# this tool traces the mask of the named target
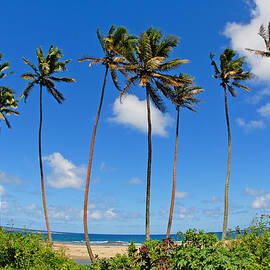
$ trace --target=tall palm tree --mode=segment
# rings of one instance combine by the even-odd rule
[[[0,86],[0,118],[4,120],[8,128],[11,128],[11,126],[7,118],[10,114],[19,115],[19,113],[15,110],[18,106],[18,100],[15,99],[14,93],[10,88],[2,86],[1,88]]]
[[[150,102],[150,98],[158,109],[163,112],[165,108],[163,101],[159,94],[159,90],[165,97],[171,96],[171,90],[169,86],[179,86],[186,82],[187,80],[169,75],[165,73],[179,66],[180,64],[189,62],[186,60],[182,60],[178,58],[168,61],[167,60],[173,48],[178,45],[178,38],[174,36],[170,35],[163,37],[160,30],[150,27],[148,30],[142,33],[135,47],[135,53],[131,53],[128,55],[124,55],[130,64],[124,65],[123,69],[133,75],[128,80],[120,96],[121,97],[128,91],[132,84],[136,84],[138,81],[140,86],[146,89],[147,112],[148,130],[148,154],[147,177],[146,208],[146,222],[145,224],[146,240],[150,240],[149,221],[150,199],[151,169],[152,155],[151,128],[152,129],[151,121]]]
[[[97,126],[99,121],[104,95],[108,71],[110,71],[111,76],[115,86],[119,90],[121,90],[118,80],[116,71],[117,71],[119,66],[127,61],[121,56],[118,54],[128,54],[128,50],[132,50],[132,44],[137,38],[128,34],[128,30],[121,26],[117,28],[113,25],[110,29],[106,38],[103,37],[98,27],[97,32],[98,39],[105,55],[104,57],[94,58],[96,57],[84,57],[78,60],[80,62],[87,61],[91,61],[89,66],[100,63],[105,66],[105,74],[101,94],[99,105],[91,140],[90,153],[86,183],[85,191],[84,204],[84,229],[86,244],[88,252],[90,258],[93,263],[95,262],[95,258],[91,249],[88,233],[87,217],[88,199],[90,180],[92,164],[94,147]],[[127,76],[124,70],[122,69],[119,71],[126,76]]]
[[[51,46],[49,50],[47,55],[45,57],[42,47],[36,50],[36,54],[38,62],[38,66],[37,67],[27,59],[23,57],[24,63],[28,65],[32,68],[33,72],[28,72],[21,75],[22,78],[26,80],[31,80],[28,84],[20,97],[24,97],[25,103],[34,86],[39,84],[40,90],[40,113],[39,136],[39,160],[41,180],[42,194],[43,204],[46,223],[49,241],[51,244],[52,240],[49,225],[46,206],[45,194],[43,172],[41,142],[42,118],[42,93],[43,87],[46,87],[48,91],[56,100],[60,104],[64,101],[64,97],[62,93],[57,90],[56,87],[55,82],[75,82],[75,79],[67,77],[55,77],[54,75],[55,73],[67,70],[66,65],[71,59],[64,61],[58,61],[63,55],[61,50],[56,47]]]
[[[226,48],[220,56],[220,68],[214,59],[214,55],[212,52],[210,55],[211,61],[211,65],[213,65],[215,74],[212,76],[220,81],[220,86],[224,88],[225,106],[225,110],[227,127],[228,139],[228,152],[227,173],[225,187],[225,197],[224,216],[222,236],[222,241],[224,241],[226,237],[228,218],[228,192],[230,175],[231,165],[231,135],[229,117],[228,108],[227,91],[229,91],[232,96],[236,98],[237,94],[234,88],[240,88],[250,92],[249,88],[240,83],[249,79],[253,76],[250,72],[245,70],[243,66],[245,63],[245,57],[237,58],[234,50],[230,48]]]
[[[261,25],[259,31],[258,35],[263,38],[263,39],[265,43],[266,51],[264,51],[253,49],[246,48],[246,50],[251,51],[249,52],[254,52],[256,54],[260,55],[264,57],[270,57],[270,22],[269,22],[267,31],[264,26],[265,25]]]
[[[15,110],[18,106],[18,102],[15,98],[14,93],[10,88],[4,86],[0,86],[0,118],[4,120],[8,128],[12,128],[11,127],[10,123],[7,118],[10,114],[19,115],[19,113]],[[7,62],[0,63],[0,79],[1,79],[13,73],[14,72],[7,72],[9,73],[3,72],[10,67],[10,63],[6,61]],[[3,56],[0,52],[0,60],[1,62]]]
[[[180,108],[186,108],[196,113],[196,108],[195,104],[202,102],[201,100],[196,98],[196,95],[204,91],[200,86],[194,86],[189,82],[193,82],[194,78],[186,74],[180,73],[179,78],[187,81],[183,85],[174,87],[173,95],[171,98],[172,103],[176,106],[177,114],[176,132],[175,149],[175,154],[173,172],[173,185],[172,192],[170,210],[166,238],[169,238],[170,234],[173,215],[175,197],[176,177],[176,169],[178,149],[178,142],[179,124],[179,120]]]

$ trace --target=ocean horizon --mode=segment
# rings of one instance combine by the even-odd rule
[[[89,234],[90,243],[93,245],[100,245],[104,246],[109,245],[128,245],[132,242],[138,245],[145,243],[145,234]],[[51,231],[52,238],[54,242],[61,242],[79,245],[85,244],[85,240],[84,233],[80,233],[62,232]],[[10,231],[28,233],[40,233],[42,236],[47,237],[46,231],[38,230],[25,229],[19,228],[3,227],[5,231]],[[155,240],[162,241],[162,239],[166,238],[166,234],[151,234],[150,237],[151,240]],[[181,241],[181,238],[175,234],[171,234],[170,237],[175,241]],[[214,232],[220,240],[223,232]]]

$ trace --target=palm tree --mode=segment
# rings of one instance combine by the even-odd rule
[[[152,154],[151,131],[151,124],[150,98],[158,109],[163,112],[165,108],[163,101],[158,92],[159,90],[166,97],[171,96],[171,90],[169,86],[179,86],[188,81],[186,80],[163,73],[171,70],[179,66],[180,64],[189,62],[186,60],[182,60],[178,58],[168,61],[166,61],[174,47],[178,46],[178,38],[174,36],[170,35],[162,37],[162,33],[160,30],[150,27],[148,30],[142,33],[135,47],[135,54],[131,53],[123,56],[128,60],[129,64],[122,67],[133,76],[129,78],[126,85],[120,95],[120,99],[128,90],[132,84],[136,84],[138,81],[140,86],[145,87],[146,91],[147,109],[148,133],[148,154],[147,177],[146,208],[146,221],[145,226],[146,236],[146,240],[150,240],[149,221],[150,199],[151,170]]]
[[[176,134],[175,149],[175,154],[173,172],[173,185],[172,192],[170,209],[166,238],[169,238],[170,234],[173,214],[175,197],[176,175],[177,154],[178,152],[178,141],[179,121],[180,107],[182,108],[186,108],[194,112],[196,112],[195,108],[197,107],[194,104],[201,102],[201,100],[194,97],[198,94],[204,91],[200,86],[194,86],[189,83],[193,82],[194,78],[186,74],[180,73],[179,78],[184,80],[191,81],[183,84],[184,85],[174,87],[173,96],[171,97],[172,103],[176,106],[177,114]]]
[[[93,155],[95,139],[97,126],[99,121],[101,110],[103,102],[104,94],[108,71],[110,70],[110,73],[115,86],[119,90],[121,90],[118,80],[116,71],[120,65],[126,62],[126,60],[118,54],[128,54],[128,51],[132,49],[132,44],[137,38],[133,36],[127,35],[128,31],[123,27],[119,27],[117,28],[113,25],[110,29],[106,38],[104,38],[100,32],[99,27],[97,30],[97,35],[101,46],[105,55],[104,57],[95,58],[93,57],[84,57],[78,60],[80,62],[87,61],[91,61],[89,66],[100,63],[105,66],[105,74],[101,94],[98,110],[94,127],[92,134],[90,153],[86,183],[85,191],[84,204],[84,229],[86,244],[89,256],[92,262],[95,263],[95,258],[91,249],[88,233],[87,219],[88,197]],[[124,70],[122,69],[119,71],[126,76],[127,76]]]
[[[258,35],[263,38],[263,39],[265,43],[266,51],[264,51],[253,49],[246,48],[246,50],[251,51],[249,52],[254,52],[256,54],[260,55],[264,57],[270,57],[270,23],[269,21],[268,27],[267,31],[263,25],[260,26],[260,27]]]
[[[231,165],[231,135],[229,117],[228,108],[227,93],[227,89],[234,98],[237,94],[234,87],[250,91],[249,88],[241,84],[241,81],[245,81],[251,78],[252,74],[244,69],[243,65],[245,64],[245,57],[235,58],[236,54],[234,50],[230,48],[226,48],[220,56],[220,69],[214,59],[214,55],[212,52],[210,55],[211,61],[211,65],[213,65],[215,73],[213,77],[220,80],[220,86],[224,88],[225,104],[225,108],[226,118],[228,137],[228,155],[227,172],[225,188],[225,197],[224,216],[222,236],[222,241],[224,241],[226,237],[227,226],[228,220],[228,191],[230,175]]]
[[[10,114],[19,115],[19,113],[15,110],[18,106],[18,102],[15,98],[14,93],[10,88],[4,86],[0,86],[0,118],[4,120],[8,128],[12,128],[7,118]],[[7,72],[9,73],[3,72],[10,67],[10,63],[8,62],[2,62],[4,63],[0,63],[0,79],[1,79],[13,73],[14,72]],[[0,60],[1,62],[3,56],[0,52]]]
[[[56,100],[60,105],[64,100],[63,94],[56,89],[55,82],[75,82],[75,79],[67,77],[55,77],[54,73],[67,70],[66,65],[71,59],[64,61],[58,61],[63,55],[61,50],[56,47],[51,46],[48,52],[47,56],[45,56],[42,47],[36,50],[36,54],[38,62],[38,68],[28,60],[23,57],[24,63],[28,65],[32,68],[33,72],[28,72],[21,75],[22,78],[26,80],[31,80],[28,84],[20,97],[24,97],[25,103],[32,89],[35,85],[39,85],[40,89],[40,113],[39,136],[39,159],[41,179],[42,193],[43,204],[46,223],[49,241],[51,243],[52,241],[49,226],[46,205],[43,172],[41,144],[42,114],[42,93],[43,87],[46,87],[48,91]]]
[[[10,114],[19,115],[19,113],[15,110],[18,106],[18,100],[15,99],[14,93],[10,88],[2,86],[1,88],[0,86],[0,118],[4,120],[5,121],[8,128],[11,128],[11,126],[7,118]]]

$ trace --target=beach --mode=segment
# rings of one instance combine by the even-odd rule
[[[56,250],[63,249],[65,252],[66,257],[73,259],[76,261],[87,260],[89,260],[89,258],[87,250],[86,245],[80,245],[61,242],[55,242],[52,247]],[[114,245],[102,245],[104,246],[93,245],[91,247],[94,254],[99,256],[99,258],[108,258],[113,257],[117,254],[127,254],[128,248],[128,246]]]

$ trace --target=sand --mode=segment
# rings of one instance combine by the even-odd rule
[[[75,260],[77,261],[80,260],[88,260],[89,258],[86,246],[84,245],[67,244],[62,242],[55,242],[52,247],[56,250],[63,248],[67,257]],[[112,246],[91,246],[92,250],[94,254],[99,256],[99,258],[108,258],[113,257],[117,254],[127,254],[128,248],[128,246],[118,246],[114,245]]]

